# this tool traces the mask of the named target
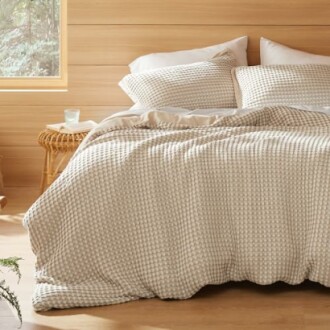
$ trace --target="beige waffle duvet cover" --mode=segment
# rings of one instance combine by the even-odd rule
[[[330,287],[330,116],[326,113],[278,106],[247,111],[233,111],[226,114],[221,110],[204,115],[187,112],[146,111],[122,113],[104,121],[87,137],[65,170],[49,189],[39,198],[26,214],[24,224],[29,231],[33,251],[37,257],[33,303],[35,310],[113,304],[151,297],[182,299],[189,298],[205,285],[246,280],[261,284],[269,284],[280,280],[295,285],[309,279]]]

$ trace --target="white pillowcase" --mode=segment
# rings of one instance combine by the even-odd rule
[[[131,63],[129,65],[131,73],[139,73],[150,70],[170,66],[194,63],[212,59],[218,53],[226,49],[230,49],[236,58],[237,65],[246,66],[247,64],[247,51],[248,37],[244,36],[224,43],[204,48],[171,52],[159,53],[155,53],[139,57]]]
[[[326,64],[330,65],[330,56],[326,56],[316,55],[309,53],[293,49],[265,38],[260,38],[260,47],[261,65],[267,65],[306,64]]]
[[[139,103],[146,108],[177,107],[188,109],[227,108],[236,108],[236,103],[233,83],[231,75],[231,70],[236,64],[236,59],[230,50],[225,50],[212,59],[205,61],[189,64],[166,67],[127,75],[120,81],[119,85],[135,103]]]

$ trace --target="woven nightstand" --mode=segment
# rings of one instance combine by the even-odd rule
[[[66,134],[46,129],[41,131],[38,138],[38,142],[46,151],[40,189],[40,192],[43,193],[48,186],[51,185],[58,175],[60,174],[68,159],[77,148],[89,132]]]

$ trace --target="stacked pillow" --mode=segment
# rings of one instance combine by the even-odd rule
[[[132,100],[145,108],[179,107],[187,109],[232,108],[238,107],[246,108],[275,105],[293,105],[330,106],[330,57],[311,54],[293,49],[264,38],[260,39],[261,65],[247,67],[247,37],[241,37],[225,43],[205,48],[167,53],[150,54],[139,58],[130,64],[131,73],[122,79],[119,84]]]
[[[163,53],[157,53],[145,55],[138,58],[128,65],[129,66],[131,73],[139,73],[154,69],[177,65],[190,64],[211,59],[219,53],[227,49],[231,50],[237,61],[237,65],[244,66],[248,65],[247,56],[248,36],[244,36],[224,43],[204,48]]]
[[[281,65],[286,64],[286,65],[309,64],[323,64],[330,65],[330,56],[326,56],[316,55],[301,51],[297,50],[291,48],[272,41],[265,38],[261,38],[260,43],[260,49],[261,65]]]
[[[330,105],[330,57],[311,54],[289,48],[264,38],[260,40],[261,60],[261,66],[243,67],[236,68],[232,72],[234,81],[236,97],[238,107],[247,108],[276,105],[286,105],[290,106],[303,105],[320,106],[322,107]]]
[[[180,107],[188,109],[209,108],[233,108],[237,107],[235,98],[234,87],[231,75],[231,69],[237,65],[247,65],[247,37],[241,37],[222,44],[204,48],[167,53],[162,53],[152,54],[140,57],[129,65],[132,73],[123,78],[119,84],[120,86],[139,107],[149,108],[172,107]]]
[[[236,59],[231,51],[226,50],[216,56],[215,58],[201,62],[190,64],[171,66],[135,74],[125,76],[119,84],[134,102],[138,103],[147,108],[159,108],[169,106],[190,109],[223,108],[232,108],[236,107],[236,103],[231,71],[236,66]]]
[[[263,106],[280,105],[286,105],[291,106],[302,105],[325,106],[330,105],[330,65],[315,65],[308,64],[304,65],[279,65],[244,67],[240,67],[233,70],[233,76],[238,107],[243,108],[250,108]]]

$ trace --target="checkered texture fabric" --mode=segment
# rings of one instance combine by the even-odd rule
[[[250,108],[264,106],[283,105],[290,106],[302,104],[316,106],[330,106],[330,65],[283,65],[263,66],[239,67],[233,70],[233,76],[235,87],[237,103],[240,108]]]
[[[236,60],[233,54],[230,50],[226,50],[213,59],[207,61],[184,65],[180,65],[151,70],[143,73],[130,74],[124,77],[119,84],[135,103],[139,103],[148,108],[153,108],[169,106],[187,108],[185,109],[222,108],[236,108],[236,102],[233,83],[231,75],[231,70],[236,64]]]
[[[92,132],[61,175],[27,212],[23,222],[29,231],[33,250],[37,257],[35,278],[37,283],[33,297],[33,306],[37,310],[113,304],[151,297],[184,299],[189,298],[205,285],[246,280],[261,284],[269,284],[280,280],[294,285],[308,279],[330,287],[330,116],[321,113],[301,111],[283,107],[273,107],[246,114],[227,117],[183,116],[153,111],[140,116],[109,119]]]

